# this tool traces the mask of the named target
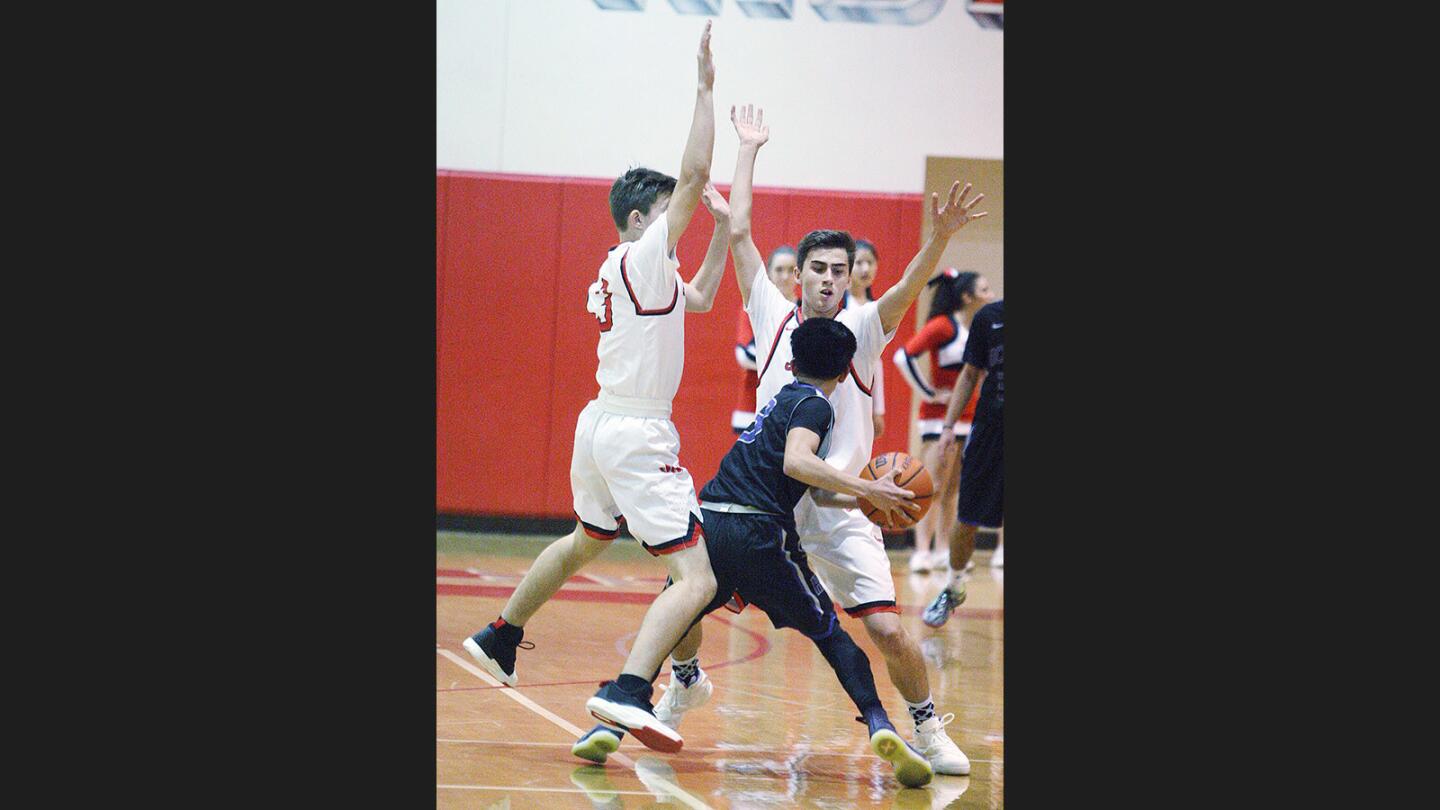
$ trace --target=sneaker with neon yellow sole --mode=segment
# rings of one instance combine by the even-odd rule
[[[893,766],[897,781],[907,787],[919,787],[929,783],[933,777],[934,771],[929,761],[900,737],[893,729],[882,728],[875,731],[870,738],[871,747],[874,752]]]

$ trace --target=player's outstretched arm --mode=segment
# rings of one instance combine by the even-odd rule
[[[913,501],[914,492],[897,486],[891,478],[904,470],[897,470],[876,480],[867,480],[842,472],[815,455],[820,443],[819,435],[805,427],[795,427],[788,431],[782,471],[788,476],[818,489],[840,494],[863,497],[883,512],[886,521],[892,520],[891,513],[906,510],[918,515],[922,507]]]
[[[740,141],[734,180],[731,190],[730,244],[743,307],[748,305],[748,297],[757,272],[763,272],[764,260],[753,240],[751,225],[754,163],[760,147],[768,141],[768,127],[763,125],[763,110],[755,110],[752,105],[746,105],[738,110],[732,105],[731,118]]]
[[[723,275],[729,239],[729,206],[722,194],[711,184],[707,183],[702,194],[702,201],[714,220],[714,230],[704,259],[699,269],[689,282],[684,285],[687,312],[708,312],[712,308],[714,299]]]
[[[682,158],[680,173],[666,213],[668,234],[667,254],[672,255],[684,231],[691,219],[704,187],[709,180],[714,140],[713,86],[715,71],[710,48],[711,21],[707,21],[701,38],[697,60],[699,64],[697,94],[692,124]]]
[[[907,267],[900,282],[888,290],[877,302],[883,329],[887,334],[898,326],[905,312],[916,299],[933,273],[950,238],[970,221],[986,216],[988,212],[970,213],[971,209],[985,197],[982,193],[967,203],[964,199],[972,189],[967,182],[962,191],[960,182],[956,181],[950,189],[946,205],[942,208],[937,194],[932,193],[931,204],[932,234]]]

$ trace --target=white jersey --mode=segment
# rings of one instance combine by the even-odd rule
[[[685,308],[678,260],[667,251],[668,227],[666,217],[662,215],[635,241],[613,247],[588,291],[587,310],[597,318],[600,330],[597,352],[599,363],[595,377],[603,395],[657,408],[662,404],[667,416],[683,373]]]
[[[875,415],[885,415],[885,397],[883,363],[877,365],[872,396]],[[846,309],[858,309],[863,305],[855,296],[846,294]]]
[[[876,301],[858,307],[843,309],[835,319],[847,326],[856,337],[857,347],[847,378],[829,397],[835,411],[835,422],[827,462],[846,473],[857,475],[869,461],[874,435],[872,416],[874,383],[881,369],[883,350],[896,333],[883,331]],[[757,410],[770,400],[785,385],[794,380],[790,334],[803,319],[799,305],[790,303],[761,272],[757,272],[749,295],[747,309],[756,338],[757,363],[760,368],[756,398]],[[796,514],[799,520],[810,498],[806,496]]]

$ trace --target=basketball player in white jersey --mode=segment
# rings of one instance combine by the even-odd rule
[[[646,745],[678,748],[679,737],[649,715],[650,684],[665,657],[714,594],[715,581],[707,558],[694,483],[679,461],[679,437],[669,415],[683,369],[685,311],[709,311],[723,273],[728,211],[722,196],[708,182],[714,137],[713,88],[714,68],[709,46],[711,24],[707,21],[698,52],[699,80],[694,113],[678,179],[644,168],[631,169],[611,186],[610,207],[621,243],[611,249],[588,293],[587,310],[598,330],[598,396],[583,409],[577,421],[570,473],[576,529],[543,550],[497,619],[462,644],[496,678],[515,686],[515,652],[523,636],[523,624],[564,582],[616,538],[623,521],[646,550],[666,562],[673,583],[651,605],[619,678],[590,701],[591,713],[613,726],[590,743],[615,750],[622,730],[630,730]],[[702,267],[689,285],[680,277],[675,249],[702,195],[716,220],[716,232]]]
[[[762,258],[751,237],[752,182],[756,154],[769,137],[762,116],[748,107],[730,114],[740,140],[735,178],[730,195],[731,248],[743,303],[754,328],[759,379],[756,396],[757,408],[793,380],[789,333],[806,318],[834,318],[849,327],[858,342],[848,376],[829,397],[836,414],[827,463],[856,476],[871,458],[874,429],[871,399],[874,381],[883,366],[882,354],[908,310],[934,272],[949,239],[967,223],[987,214],[969,212],[985,195],[963,202],[972,187],[955,182],[942,209],[936,194],[931,201],[932,235],[907,267],[901,280],[876,301],[853,309],[842,308],[856,246],[847,232],[827,230],[810,231],[797,246],[801,298],[798,306],[781,295],[764,276]],[[905,699],[916,727],[916,747],[929,759],[937,774],[968,775],[969,761],[943,730],[953,716],[936,717],[921,650],[900,622],[890,565],[878,527],[858,510],[818,507],[813,491],[802,498],[795,512],[801,543],[823,585],[851,617],[859,618],[885,659],[890,678]],[[665,698],[668,718],[704,702],[704,694],[692,700],[672,682]],[[671,655],[677,662],[691,656],[700,648],[700,624],[695,625]]]

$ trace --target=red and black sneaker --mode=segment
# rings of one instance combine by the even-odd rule
[[[534,643],[523,642],[523,629],[506,623],[502,619],[498,619],[461,643],[464,649],[491,675],[506,685],[513,687],[519,683],[515,671],[516,649],[533,649]]]

